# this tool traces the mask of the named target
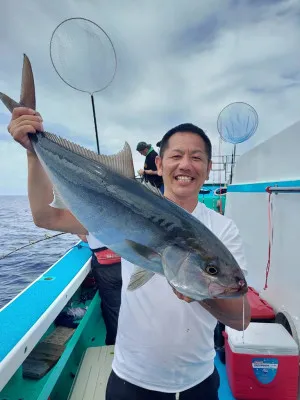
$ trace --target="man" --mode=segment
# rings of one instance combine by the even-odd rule
[[[209,299],[199,302],[185,297],[175,291],[176,296],[164,277],[157,275],[141,288],[132,292],[126,290],[134,266],[122,258],[122,277],[123,281],[121,305],[112,371],[108,382],[106,396],[106,400],[126,400],[175,399],[175,393],[180,391],[180,400],[218,400],[219,377],[214,365],[214,331],[217,320],[230,327],[239,330],[243,329],[243,298],[225,299]],[[197,200],[200,188],[208,177],[211,167],[211,142],[201,129],[191,124],[182,124],[168,131],[161,141],[160,154],[156,159],[158,174],[163,177],[165,188],[164,195],[191,213],[214,232],[230,250],[242,269],[246,269],[241,239],[235,224],[227,218],[207,208]],[[9,129],[13,137],[27,147],[31,145],[25,132],[41,130],[41,123],[36,116],[25,116],[17,118],[16,109]],[[85,229],[69,219],[70,224],[65,220],[64,231],[86,234]],[[244,325],[246,329],[250,321],[250,307],[245,296]],[[39,184],[31,179],[29,183],[29,191],[33,192]],[[32,209],[39,209],[37,198],[32,205]],[[47,228],[54,225],[50,217]],[[52,199],[48,192],[48,205]],[[39,177],[45,178],[39,169]],[[37,165],[32,162],[30,169]]]
[[[121,258],[111,250],[105,246],[91,234],[87,235],[81,235],[77,235],[84,241],[88,243],[92,252],[91,265],[92,273],[96,283],[101,300],[101,310],[106,329],[106,345],[114,345],[116,339],[119,313],[121,302],[121,289],[122,285],[121,266]]]
[[[145,156],[145,158],[144,169],[140,169],[138,172],[140,176],[144,176],[145,180],[151,183],[152,185],[158,187],[156,188],[161,188],[161,187],[163,183],[162,176],[158,175],[156,163],[155,161],[157,156],[158,156],[157,152],[153,149],[152,145],[145,142],[139,142],[137,145],[136,149],[141,155]]]
[[[119,311],[121,302],[121,291],[122,283],[120,258],[116,255],[112,258],[112,252],[88,232],[68,210],[59,209],[49,206],[53,199],[52,185],[32,147],[28,137],[29,132],[43,131],[42,119],[39,114],[32,110],[21,107],[14,109],[8,129],[15,140],[21,144],[27,149],[28,169],[28,195],[32,214],[35,225],[42,228],[59,231],[86,236],[90,248],[92,252],[91,267],[101,299],[101,308],[104,321],[106,328],[106,345],[114,345],[117,332]]]
[[[222,208],[222,201],[219,199],[217,202],[216,209],[217,207],[217,212],[221,213],[219,214],[224,214],[224,212]]]

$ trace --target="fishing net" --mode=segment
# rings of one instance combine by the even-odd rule
[[[51,61],[55,70],[64,83],[78,91],[89,93],[91,98],[98,154],[100,153],[97,124],[94,100],[94,93],[102,91],[108,87],[112,82],[115,76],[117,68],[117,59],[115,49],[113,44],[107,33],[99,26],[95,23],[87,19],[78,17],[66,19],[57,26],[52,35],[50,42],[50,55]]]
[[[235,144],[241,143],[249,139],[256,132],[258,125],[258,115],[254,108],[248,104],[243,102],[236,102],[228,105],[221,111],[218,117],[217,123],[217,127],[220,135],[223,140],[230,143]]]
[[[68,85],[76,90],[92,94],[103,90],[108,87],[113,80],[116,72],[117,64],[116,53],[112,41],[104,30],[92,21],[82,18],[71,18],[64,21],[57,26],[52,35],[50,43],[50,55],[53,66],[60,78]]]

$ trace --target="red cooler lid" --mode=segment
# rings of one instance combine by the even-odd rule
[[[251,319],[273,319],[275,318],[275,314],[273,309],[269,303],[260,297],[258,292],[256,291],[251,287],[248,288],[247,296],[251,310]]]

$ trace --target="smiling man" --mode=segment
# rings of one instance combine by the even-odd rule
[[[243,330],[243,298],[221,299],[208,299],[197,303],[177,292],[173,293],[172,289],[164,277],[156,275],[152,280],[134,292],[127,292],[127,288],[134,266],[122,259],[122,269],[123,285],[119,324],[112,369],[107,388],[106,400],[156,399],[175,399],[175,393],[180,392],[180,400],[218,400],[219,376],[214,366],[214,331],[218,319],[224,324],[238,330]],[[211,142],[201,128],[191,124],[182,124],[168,131],[160,142],[160,153],[156,160],[158,175],[163,177],[165,189],[164,195],[191,213],[209,228],[230,250],[242,269],[246,271],[242,242],[237,228],[232,221],[198,202],[198,194],[201,187],[209,176],[212,164],[211,157]],[[244,327],[248,326],[250,319],[250,307],[245,297],[245,316]]]
[[[166,399],[175,400],[175,393],[180,391],[180,400],[218,400],[219,376],[214,366],[214,331],[218,319],[224,325],[240,330],[247,327],[250,321],[250,307],[245,297],[245,321],[243,322],[243,298],[209,299],[198,302],[188,298],[174,291],[162,275],[156,275],[142,287],[134,291],[127,290],[130,278],[135,266],[122,258],[122,278],[123,282],[118,327],[112,371],[107,385],[106,400],[155,400]],[[246,270],[242,243],[238,230],[233,221],[210,209],[198,201],[199,190],[209,175],[211,168],[211,142],[202,129],[190,124],[183,124],[171,129],[163,138],[160,145],[160,154],[156,158],[157,174],[162,177],[165,185],[165,196],[192,214],[211,230],[228,248],[242,269]],[[36,225],[44,228],[79,234],[87,234],[85,229],[68,210],[60,210],[49,206],[53,196],[51,183],[33,149],[28,136],[28,132],[35,133],[43,130],[41,117],[32,110],[21,108],[14,110],[8,129],[14,139],[27,149],[28,161],[28,190],[31,209]]]

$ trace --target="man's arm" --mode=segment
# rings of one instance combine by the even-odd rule
[[[8,127],[8,130],[14,140],[24,147],[27,151],[28,161],[28,195],[32,214],[34,222],[37,226],[48,229],[76,234],[88,234],[86,230],[74,216],[67,210],[63,210],[54,208],[49,205],[53,199],[53,194],[52,185],[37,156],[34,151],[27,133],[35,134],[38,131],[43,131],[42,117],[34,110],[29,109],[25,107],[18,107],[13,110],[12,118]]]
[[[250,322],[251,318],[251,311],[249,303],[246,294],[244,297],[244,322],[243,319],[243,298],[219,299],[207,299],[199,302],[201,305],[203,307],[219,321],[225,325],[234,329],[240,331],[247,328]]]
[[[251,311],[249,303],[246,294],[244,297],[244,314],[243,312],[243,297],[235,298],[213,299],[207,299],[197,302],[219,321],[223,324],[237,330],[242,330],[247,328],[250,322],[251,318]],[[173,289],[174,292],[180,300],[183,300],[189,303],[195,301],[187,296],[185,296]],[[243,321],[243,314],[245,319]]]
[[[247,328],[250,322],[251,316],[251,311],[247,296],[245,294],[244,299],[244,324],[243,321],[243,297],[233,298],[207,299],[198,302],[203,307],[219,321],[225,325],[237,330],[242,330]],[[220,237],[223,242],[232,253],[245,274],[246,272],[246,262],[244,254],[243,245],[239,232],[233,221],[228,221],[226,226]],[[193,301],[193,300],[175,291],[175,293],[179,299],[189,302]]]
[[[200,302],[201,305],[217,319],[222,323],[234,329],[239,330],[243,330],[243,300],[242,296],[237,298],[219,299],[206,299]],[[227,224],[225,224],[224,229],[220,236],[220,238],[224,244],[230,251],[245,274],[247,273],[246,262],[242,239],[237,227],[233,221],[227,219]],[[247,296],[245,294],[244,299],[244,316],[245,318],[244,325],[245,330],[248,326],[251,318],[251,311]]]
[[[35,225],[39,227],[51,230],[66,232],[74,234],[81,234],[86,235],[88,232],[70,212],[71,211],[54,208],[49,205],[53,199],[53,194],[52,185],[37,156],[34,153],[27,151],[28,159],[28,195],[32,214]]]

